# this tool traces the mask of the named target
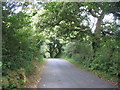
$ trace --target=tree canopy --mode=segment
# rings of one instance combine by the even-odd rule
[[[116,20],[118,20],[120,15],[120,2],[100,2],[102,3],[94,2],[49,2],[45,3],[35,4],[24,2],[2,2],[2,13],[3,19],[2,24],[2,32],[3,36],[2,43],[2,48],[3,56],[2,54],[3,62],[3,88],[12,88],[10,89],[22,87],[26,82],[26,77],[32,74],[36,67],[31,63],[35,62],[35,58],[39,58],[40,62],[43,58],[56,58],[61,57],[65,58],[65,57],[73,59],[76,62],[92,70],[96,70],[107,73],[115,78],[119,76],[120,73],[118,67],[119,58],[120,50],[119,51],[120,45],[120,34],[119,25],[117,25]],[[105,17],[109,16],[111,14],[114,19],[112,20],[105,20]],[[21,8],[20,12],[16,12],[16,11]],[[96,20],[96,22],[93,21]]]

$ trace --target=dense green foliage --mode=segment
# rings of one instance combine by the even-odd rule
[[[93,70],[99,70],[103,72],[109,73],[112,76],[117,76],[119,72],[118,71],[118,56],[120,53],[118,52],[118,48],[116,44],[116,40],[115,42],[114,39],[107,39],[110,41],[103,42],[101,43],[101,47],[99,48],[98,49],[95,53],[95,57],[93,57],[93,53],[94,55],[92,45],[90,45],[84,42],[72,42],[72,45],[70,42],[65,48],[64,46],[65,50],[64,51],[66,56],[70,58],[74,58],[72,59],[76,60],[77,63],[82,64],[87,67]]]
[[[3,72],[3,88],[18,88],[25,83],[26,83],[26,76],[28,76],[32,74],[35,69],[35,66],[31,63],[34,62],[35,62],[35,58],[39,58],[39,60],[42,60],[42,55],[40,52],[40,46],[41,46],[44,39],[42,35],[33,30],[32,26],[31,25],[32,20],[30,19],[33,17],[28,14],[30,13],[20,12],[16,14],[9,14],[5,16],[4,13],[5,12],[7,12],[7,10],[3,9],[3,31],[2,29],[3,37],[3,42],[2,40],[3,45],[2,49],[3,53],[3,68],[2,66]],[[7,2],[4,7],[3,5],[4,8],[7,8]],[[16,5],[12,3],[11,3],[12,6]],[[9,6],[8,8],[10,8]]]
[[[59,39],[62,46],[61,48],[63,53],[61,54],[63,55],[73,59],[74,60],[78,63],[83,65],[93,70],[98,70],[109,74],[114,77],[115,76],[116,78],[119,74],[119,70],[118,65],[119,62],[118,59],[118,55],[120,54],[118,50],[120,46],[119,43],[119,36],[118,34],[119,32],[116,24],[115,21],[105,21],[104,19],[105,15],[107,15],[111,13],[115,14],[115,13],[120,11],[118,4],[119,3],[76,3],[70,2],[66,3],[54,2],[50,2],[52,3],[47,3],[44,5],[44,9],[41,13],[37,15],[38,20],[35,24],[36,28],[42,28],[41,32],[48,33],[52,36]],[[92,30],[90,16],[97,18],[96,27],[93,32]],[[57,48],[53,47],[54,51]],[[51,53],[54,53],[53,49]],[[113,7],[114,5],[114,9],[113,11]]]
[[[3,48],[2,47],[3,55],[3,88],[17,88],[22,86],[26,81],[26,77],[32,74],[36,67],[31,62],[35,62],[35,58],[39,58],[39,60],[42,60],[42,56],[47,57],[59,57],[62,55],[71,58],[76,62],[92,70],[96,70],[107,73],[114,77],[118,76],[120,72],[118,66],[119,58],[120,50],[119,52],[120,44],[120,39],[119,35],[120,33],[116,24],[115,20],[111,21],[105,21],[104,16],[112,13],[117,17],[116,12],[120,12],[119,5],[118,3],[92,3],[62,2],[51,2],[38,4],[36,6],[28,3],[3,3],[3,31],[2,29],[3,37],[3,42],[2,40]],[[14,13],[14,8],[22,5],[22,10],[18,13]],[[97,18],[96,26],[93,31],[91,16],[93,19]]]

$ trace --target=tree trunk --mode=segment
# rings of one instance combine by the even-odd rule
[[[55,57],[58,58],[60,55],[62,51],[62,44],[58,43],[57,47],[58,51]]]
[[[94,52],[94,56],[92,57],[95,57],[95,52],[98,50],[96,49],[100,47],[100,41],[101,31],[101,27],[102,21],[105,15],[105,14],[104,10],[98,18],[96,25],[95,32],[93,36],[93,40],[92,44]]]
[[[105,15],[105,14],[104,10],[98,18],[96,25],[95,32],[95,36],[96,38],[100,38],[101,32],[101,24],[103,19]]]

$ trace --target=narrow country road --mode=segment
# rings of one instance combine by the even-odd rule
[[[105,81],[99,78],[88,72],[81,70],[80,69],[76,67],[72,64],[64,60],[60,59],[48,59],[43,72],[41,81],[39,82],[38,87],[39,88],[114,88],[114,86],[112,84]]]

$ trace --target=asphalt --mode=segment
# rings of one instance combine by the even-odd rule
[[[54,59],[48,59],[46,62],[46,63],[41,79],[38,85],[38,88],[114,88],[116,87],[112,84],[102,79],[101,79],[94,75],[88,72],[82,70],[78,68],[72,64],[64,60],[60,59],[56,59],[52,58]]]

